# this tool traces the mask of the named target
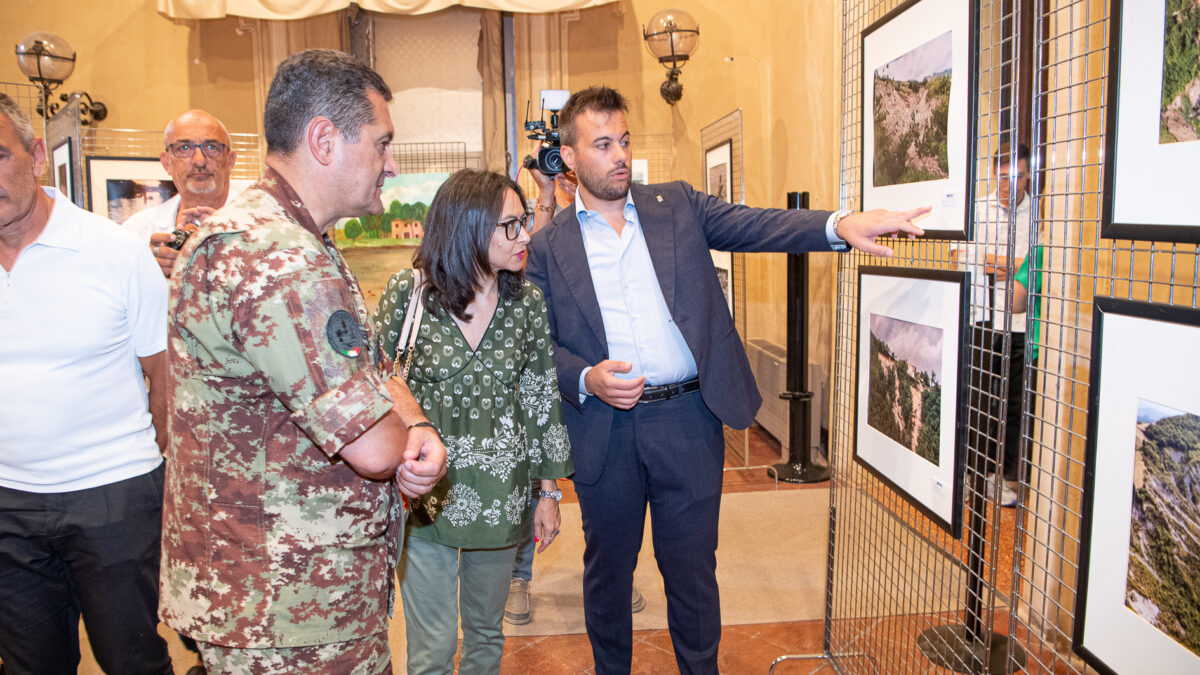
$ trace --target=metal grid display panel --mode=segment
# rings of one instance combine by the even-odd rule
[[[697,189],[704,190],[706,155],[707,150],[727,141],[731,142],[730,158],[731,170],[730,201],[736,204],[745,204],[742,123],[742,110],[738,108],[700,129],[700,152],[699,161],[701,181]],[[746,268],[745,253],[733,252],[730,258],[733,289],[733,315],[735,326],[745,346],[747,329],[746,300]],[[725,427],[726,447],[740,456],[742,469],[763,468],[749,465],[749,431]]]
[[[398,168],[400,174],[416,173],[431,173],[444,172],[451,173],[466,168],[466,142],[424,142],[391,144],[392,152]]]
[[[111,129],[87,127],[82,130],[83,157],[96,156],[127,157],[159,157],[164,147],[163,131]],[[262,169],[260,138],[257,134],[230,133],[231,149],[237,152],[237,160],[230,178],[237,180],[255,180],[260,176]],[[82,184],[87,185],[87,176],[81,176]]]
[[[1017,527],[1011,634],[1026,637],[1030,672],[1076,673],[1095,672],[1070,651],[1079,576],[1081,518],[1088,406],[1093,299],[1106,296],[1195,308],[1200,290],[1200,257],[1194,244],[1103,239],[1100,235],[1106,125],[1112,101],[1108,100],[1110,31],[1109,0],[1037,0],[1035,49],[1040,53],[1033,110],[1035,146],[1044,163],[1036,173],[1034,207],[1043,257],[1040,267],[1031,266],[1030,279],[1040,276],[1042,287],[1029,301],[1040,305],[1045,326],[1035,339],[1040,353],[1036,363],[1027,365],[1023,396],[1032,431],[1023,435],[1027,450],[1022,457],[1025,500]]]
[[[959,380],[960,451],[964,456],[961,539],[955,538],[854,460],[857,399],[858,267],[867,264],[926,270],[975,270],[986,254],[1006,256],[1011,275],[1016,232],[1011,222],[987,223],[994,216],[981,209],[973,219],[975,235],[967,242],[896,239],[885,240],[897,253],[890,261],[853,252],[839,258],[832,413],[833,441],[825,654],[842,672],[947,672],[930,661],[931,652],[941,652],[941,662],[962,672],[988,672],[987,654],[1002,644],[991,630],[1007,631],[1006,604],[1010,569],[998,553],[1013,548],[1010,510],[1007,530],[1001,527],[1000,487],[983,479],[999,461],[1004,433],[1006,378],[1009,357],[1011,316],[1004,303],[993,313],[992,284],[985,275],[972,274],[961,330],[968,356]],[[975,139],[973,163],[976,178],[966,201],[979,203],[998,189],[989,169],[1001,143],[1017,137],[1016,50],[1012,48],[1018,7],[1007,0],[978,0],[974,49],[977,117],[967,123]],[[862,31],[904,3],[900,0],[843,0],[840,202],[843,208],[859,208],[861,192]],[[978,637],[972,651],[952,637],[956,631]],[[985,316],[995,321],[975,327]]]

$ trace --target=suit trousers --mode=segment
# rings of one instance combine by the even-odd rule
[[[454,671],[454,657],[458,642],[458,629],[460,610],[463,636],[459,670],[460,675],[495,675],[499,673],[505,639],[502,620],[510,584],[516,550],[515,546],[497,549],[457,549],[410,535],[406,537],[402,561],[396,572],[401,578],[401,594],[406,626],[407,654],[407,672],[411,675],[451,675]]]
[[[668,624],[680,673],[717,673],[717,659],[721,628],[719,596],[715,573],[724,450],[722,426],[697,392],[660,402],[640,403],[628,411],[615,411],[610,439],[601,473],[595,484],[576,483],[585,538],[584,569],[585,621],[598,675],[630,672],[632,653],[632,618],[630,600],[633,576],[643,538],[646,510],[649,505],[655,558],[664,582],[668,605]],[[604,405],[599,400],[589,400],[586,405]]]
[[[151,472],[108,485],[62,493],[36,493],[0,488],[0,652],[4,675],[32,673],[75,673],[80,659],[78,626],[81,614],[95,658],[104,672],[138,674],[173,673],[166,644],[157,632],[158,582],[164,466],[160,466]]]

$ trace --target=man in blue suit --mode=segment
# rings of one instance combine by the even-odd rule
[[[715,558],[724,456],[722,424],[745,429],[762,403],[711,261],[709,250],[802,252],[856,249],[890,257],[891,250],[872,241],[879,235],[901,231],[915,235],[923,232],[910,221],[928,211],[855,213],[746,208],[697,192],[683,182],[644,186],[631,184],[631,152],[624,97],[608,87],[595,87],[575,93],[560,113],[562,158],[580,179],[575,204],[557,215],[530,243],[527,276],[544,291],[555,349],[555,362],[576,469],[574,478],[585,537],[584,605],[597,674],[630,672],[632,648],[631,586],[649,504],[655,555],[666,589],[670,633],[681,673],[716,673],[721,627]]]

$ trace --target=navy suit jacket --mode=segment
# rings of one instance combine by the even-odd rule
[[[667,306],[696,361],[703,400],[716,417],[731,428],[744,428],[752,422],[761,402],[744,349],[721,290],[708,249],[735,251],[772,251],[794,253],[832,250],[824,233],[829,211],[757,209],[731,204],[702,193],[682,181],[663,184],[630,186],[656,276]],[[555,363],[561,395],[567,404],[562,409],[572,445],[577,483],[590,484],[598,480],[608,446],[614,408],[593,396],[580,403],[579,378],[583,369],[609,358],[605,330],[574,206],[561,211],[548,225],[534,235],[528,247],[527,277],[543,290],[555,349]]]

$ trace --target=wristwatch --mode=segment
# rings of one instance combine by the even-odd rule
[[[557,502],[561,502],[563,495],[561,488],[550,491],[544,490],[538,490],[539,497],[544,498],[549,498],[554,500]]]

